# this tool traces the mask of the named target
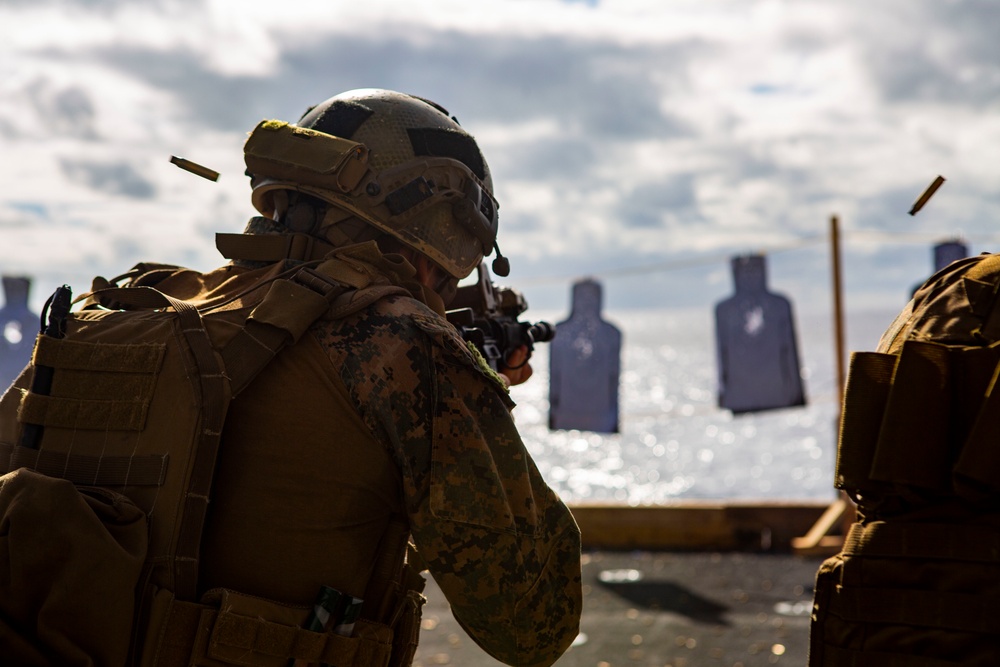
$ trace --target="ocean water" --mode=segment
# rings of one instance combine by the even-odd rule
[[[518,406],[513,412],[523,439],[546,480],[566,502],[610,502],[636,506],[667,503],[683,499],[742,500],[832,500],[837,496],[833,484],[839,402],[836,377],[833,314],[818,311],[794,315],[807,402],[805,406],[736,416],[716,406],[716,371],[713,310],[641,310],[604,313],[604,318],[623,332],[620,396],[621,434],[548,430],[548,356],[545,343],[537,346],[531,363],[536,372],[528,382],[511,389]],[[845,365],[852,350],[872,350],[896,313],[888,310],[845,314]],[[544,319],[556,324],[565,314],[527,312],[524,317],[532,321]]]

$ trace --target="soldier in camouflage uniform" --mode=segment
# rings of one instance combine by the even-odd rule
[[[391,625],[393,612],[369,603],[379,585],[381,563],[398,550],[398,535],[410,535],[410,564],[429,571],[446,595],[456,619],[486,652],[509,665],[550,665],[577,636],[581,609],[580,534],[568,509],[543,480],[515,429],[507,384],[526,380],[531,366],[496,375],[444,317],[445,304],[457,285],[495,247],[496,211],[489,171],[473,139],[440,107],[418,98],[389,91],[365,90],[341,94],[308,111],[296,125],[261,123],[247,142],[247,163],[259,216],[251,220],[244,235],[220,235],[220,248],[234,262],[206,275],[183,270],[156,283],[160,291],[205,303],[227,301],[262,274],[323,257],[338,257],[348,268],[401,290],[346,318],[323,318],[294,345],[282,352],[229,408],[203,546],[200,586],[205,591],[225,589],[289,604],[310,604],[323,585],[366,600],[365,614]],[[315,173],[325,169],[343,181],[350,175],[344,161],[365,148],[373,179],[360,195],[325,185]],[[345,148],[346,158],[322,154],[326,146]]]

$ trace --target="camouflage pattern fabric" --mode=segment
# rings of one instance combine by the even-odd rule
[[[387,448],[403,473],[403,494],[415,547],[449,600],[455,617],[482,648],[498,659],[512,665],[548,665],[562,654],[577,634],[581,604],[580,533],[569,511],[543,480],[519,436],[511,416],[513,404],[503,386],[445,319],[415,299],[392,296],[353,318],[324,324],[314,331],[357,406],[358,412],[376,439]]]

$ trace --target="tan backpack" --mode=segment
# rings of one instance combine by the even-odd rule
[[[335,253],[281,274],[279,263],[261,273],[249,289],[221,304],[206,305],[176,298],[154,288],[160,278],[177,273],[177,267],[142,264],[111,283],[99,277],[81,310],[68,312],[68,290],[58,291],[46,309],[49,324],[37,340],[30,366],[0,401],[0,537],[0,653],[4,664],[122,666],[128,664],[281,665],[291,657],[307,662],[335,662],[339,665],[389,664],[394,636],[387,626],[360,621],[352,638],[302,630],[308,610],[283,609],[284,618],[266,618],[250,598],[231,600],[212,613],[196,604],[200,541],[210,496],[217,453],[229,403],[284,346],[294,343],[319,317],[344,317],[389,294],[407,293],[370,269],[370,265]],[[176,628],[162,637],[167,617],[189,609],[191,638],[208,622],[211,635],[192,653],[179,645]],[[398,590],[407,532],[402,530],[384,573]]]

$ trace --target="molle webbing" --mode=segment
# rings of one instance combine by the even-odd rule
[[[79,398],[64,398],[28,393],[25,397],[18,415],[19,421],[26,424],[34,424],[72,429],[142,431],[145,424],[148,402],[140,400],[109,400],[95,401]],[[121,388],[128,390],[130,383],[122,383]]]
[[[841,551],[841,556],[862,556],[876,558],[906,558],[924,561],[944,561],[992,564],[1000,566],[1000,529],[986,525],[889,522],[874,521],[867,524],[856,523],[852,525]]]
[[[53,396],[25,393],[18,412],[18,420],[23,423],[63,429],[102,431],[111,430],[139,432],[145,427],[147,412],[166,348],[165,344],[134,344],[94,343],[39,336],[31,363],[54,369]],[[78,484],[115,487],[134,486],[159,486],[163,484],[169,457],[165,454],[143,455],[101,455],[43,450],[0,444],[0,468],[7,470],[26,468],[51,476],[67,479]]]
[[[23,423],[74,429],[140,431],[145,427],[146,414],[166,347],[162,344],[124,344],[79,342],[40,336],[33,353],[32,364],[62,371],[55,376],[52,396],[26,393],[20,406],[18,418]]]
[[[840,554],[824,561],[817,575],[809,657],[810,667],[943,666],[997,664],[1000,621],[994,612],[1000,604],[1000,590],[996,575],[1000,568],[1000,530],[993,526],[891,521],[877,521],[866,524],[853,524]]]
[[[828,612],[852,623],[912,626],[1000,636],[1000,620],[995,613],[1000,601],[995,584],[984,590],[979,584],[970,588],[968,581],[974,571],[996,572],[1000,567],[1000,532],[990,526],[896,522],[873,522],[866,525],[856,523],[852,526],[840,555],[843,560],[840,586],[829,601]],[[887,569],[902,573],[924,567],[927,575],[935,571],[931,563],[936,563],[940,572],[965,572],[965,577],[926,581],[921,589],[903,585],[885,573]]]
[[[902,625],[920,628],[929,628],[995,635],[1000,634],[1000,620],[993,613],[1000,603],[1000,598],[976,593],[952,593],[935,590],[904,590],[888,587],[853,588],[845,586],[830,601],[828,611],[846,621],[859,624]]]
[[[45,336],[39,339],[32,358],[32,364],[66,369],[120,373],[139,373],[152,374],[157,372],[161,364],[165,348],[164,344],[104,344],[70,341],[64,341]]]
[[[65,479],[77,484],[118,488],[129,486],[161,486],[164,482],[169,458],[168,454],[140,456],[99,456],[40,450],[0,443],[0,469],[7,470],[27,468],[48,476]]]
[[[975,503],[1000,494],[1000,448],[995,444],[1000,434],[1000,387],[995,387],[1000,356],[1000,344],[987,347],[967,347],[908,340],[897,355],[874,353],[854,353],[845,396],[837,463],[836,486],[854,494],[879,496],[906,488],[939,497],[958,496]]]
[[[828,645],[822,648],[823,662],[817,662],[817,658],[813,657],[816,652],[815,648],[810,649],[810,667],[960,667],[966,667],[964,662],[935,659],[924,656],[916,657],[912,655],[906,655],[867,651],[864,652]]]

